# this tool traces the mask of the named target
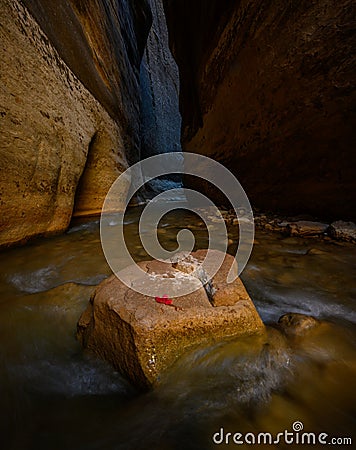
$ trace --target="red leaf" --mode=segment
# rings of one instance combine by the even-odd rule
[[[158,303],[167,304],[165,305],[170,305],[172,304],[172,300],[168,298],[168,295],[164,295],[163,297],[159,297],[157,296],[155,297],[155,301]]]

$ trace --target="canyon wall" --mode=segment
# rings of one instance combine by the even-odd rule
[[[151,21],[151,13],[146,1],[113,0],[97,1],[86,0],[53,2],[49,0],[0,0],[1,22],[0,33],[1,45],[0,132],[1,136],[0,159],[1,180],[0,185],[0,246],[24,241],[33,236],[63,231],[68,225],[76,202],[75,214],[88,214],[100,211],[103,200],[111,184],[126,167],[140,158],[140,105],[139,74],[140,64]]]
[[[149,0],[150,7],[152,12],[152,26],[149,33],[140,68],[141,114],[141,155],[142,159],[158,154],[170,152],[177,152],[177,167],[182,167],[182,157],[180,140],[181,134],[181,118],[179,108],[179,74],[177,65],[172,55],[169,47],[168,32],[162,0]],[[166,190],[179,187],[182,182],[181,175],[169,175],[152,180],[146,184],[138,196],[138,200],[147,200]]]
[[[179,77],[178,68],[169,49],[168,32],[163,7],[162,0],[149,0],[152,13],[152,26],[149,33],[141,64],[140,73],[141,101],[141,153],[144,158],[160,153],[181,151],[180,139],[181,121],[179,110]]]
[[[161,0],[0,0],[1,11],[0,158],[0,246],[24,241],[33,236],[64,231],[73,216],[97,213],[111,184],[128,165],[153,154],[179,149],[178,80],[177,68],[167,47],[167,34]],[[180,96],[184,150],[205,154],[223,163],[236,174],[254,206],[291,213],[309,213],[323,217],[355,219],[354,201],[356,192],[354,138],[354,59],[353,4],[350,0],[283,2],[216,0],[162,0],[167,17],[171,49],[178,63],[181,81]]]
[[[171,48],[180,69],[181,94],[180,102],[183,124],[182,142],[184,150],[204,154],[221,162],[237,176],[254,206],[293,214],[306,213],[327,218],[355,219],[356,170],[355,133],[355,57],[354,6],[352,0],[302,0],[297,2],[244,0],[237,1],[201,0],[164,0]],[[203,190],[204,184],[190,180],[190,185]]]

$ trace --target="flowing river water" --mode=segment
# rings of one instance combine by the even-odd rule
[[[97,449],[209,449],[225,446],[213,443],[212,436],[223,429],[223,433],[269,432],[275,434],[291,429],[293,422],[302,422],[305,431],[327,433],[329,437],[353,437],[356,429],[356,308],[356,254],[354,245],[285,236],[258,230],[251,260],[241,276],[263,320],[270,325],[268,337],[251,337],[198,349],[179,360],[153,391],[143,394],[138,392],[118,373],[105,363],[82,351],[75,337],[76,323],[96,284],[111,274],[101,250],[98,219],[74,224],[65,235],[36,241],[26,246],[2,252],[0,286],[0,396],[1,400],[0,447],[6,449],[84,450]],[[175,248],[177,231],[188,227],[194,232],[198,248],[207,248],[209,236],[197,217],[188,212],[176,211],[164,216],[158,231],[162,243],[170,250]],[[283,340],[273,326],[281,315],[288,312],[308,313],[322,320],[323,324],[314,332],[288,341]],[[139,208],[131,208],[125,216],[125,236],[137,261],[147,259],[138,237]],[[229,237],[233,241],[228,250],[234,252],[238,235],[237,227],[229,227]],[[295,444],[266,445],[265,448],[300,448]],[[230,441],[229,448],[250,448]]]

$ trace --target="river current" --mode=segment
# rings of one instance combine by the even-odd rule
[[[200,348],[180,359],[153,391],[143,394],[138,392],[118,373],[107,364],[84,352],[75,338],[77,320],[84,309],[95,286],[111,274],[101,249],[98,219],[74,223],[65,235],[34,241],[24,247],[5,250],[1,255],[0,298],[0,396],[1,400],[0,447],[6,449],[85,450],[108,449],[211,449],[219,447],[252,448],[248,444],[214,443],[213,436],[219,441],[221,433],[251,433],[268,432],[275,435],[286,430],[291,431],[293,422],[301,422],[305,431],[328,434],[328,439],[334,437],[353,437],[356,429],[356,310],[356,254],[354,245],[332,241],[286,237],[278,233],[257,231],[252,256],[241,277],[263,320],[270,325],[267,338],[251,337]],[[188,212],[174,211],[161,220],[158,232],[161,242],[170,250],[175,249],[177,231],[188,227],[195,235],[197,248],[207,248],[209,235],[197,216]],[[280,316],[288,311],[313,315],[323,322],[319,331],[284,344],[274,326]],[[125,216],[125,237],[136,260],[148,258],[140,243],[137,225],[141,208],[131,208]],[[229,230],[230,245],[228,251],[234,254],[238,237],[238,228],[231,226]],[[300,448],[296,443],[291,445],[278,443],[261,448]]]

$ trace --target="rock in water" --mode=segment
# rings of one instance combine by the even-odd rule
[[[289,222],[286,227],[288,233],[292,236],[316,236],[324,234],[328,228],[328,224],[318,222],[308,221],[297,221],[295,222]]]
[[[135,292],[113,276],[101,283],[94,293],[87,308],[79,319],[77,335],[83,346],[109,362],[118,370],[124,374],[139,388],[146,389],[158,382],[162,372],[170,366],[186,351],[198,345],[210,343],[223,339],[264,332],[264,326],[239,277],[229,285],[225,285],[222,279],[236,262],[232,256],[226,255],[220,269],[211,281],[209,287],[205,289],[203,283],[197,278],[201,287],[191,294],[175,298],[173,302],[174,306],[157,303],[154,298]],[[199,251],[191,254],[188,264],[193,267],[192,271],[185,270],[176,263],[163,263],[152,261],[140,263],[141,268],[148,272],[169,276],[182,275],[183,271],[188,277],[200,272],[194,269],[193,261],[197,262],[195,269],[199,269],[199,264],[204,258],[204,251]],[[218,295],[218,302],[214,302],[214,295]]]
[[[355,223],[342,221],[340,220],[341,221],[336,221],[331,224],[328,231],[329,231],[330,236],[331,236],[336,239],[345,241],[350,242],[356,242],[356,227]]]
[[[282,331],[288,336],[301,336],[320,325],[320,321],[311,316],[306,315],[298,313],[287,313],[280,317],[278,321],[279,326]]]

